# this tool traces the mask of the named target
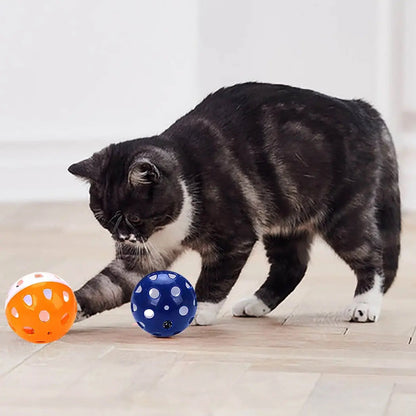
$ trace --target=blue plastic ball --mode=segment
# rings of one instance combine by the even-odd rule
[[[196,296],[195,292],[189,281],[180,274],[170,271],[157,271],[146,276],[138,283],[133,292],[131,299],[131,310],[135,320],[140,327],[151,334],[158,337],[169,337],[178,334],[188,327],[195,315],[197,307]]]

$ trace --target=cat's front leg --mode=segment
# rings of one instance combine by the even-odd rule
[[[215,321],[218,313],[226,298],[237,279],[251,252],[254,241],[244,243],[225,252],[220,249],[214,251],[218,253],[215,257],[203,258],[202,270],[195,287],[198,303],[197,311],[194,320],[194,324],[199,325],[210,325]]]
[[[125,303],[130,301],[132,291],[142,276],[137,272],[129,270],[125,267],[125,262],[121,259],[115,259],[99,273],[82,286],[79,290],[75,291],[78,307],[76,321],[80,321],[98,313],[120,306]]]

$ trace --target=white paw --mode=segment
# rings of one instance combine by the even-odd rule
[[[194,319],[192,323],[194,325],[199,325],[204,326],[213,324],[215,321],[219,311],[223,305],[224,301],[217,303],[203,302],[199,302],[197,306],[197,310]]]
[[[379,317],[381,309],[381,304],[372,304],[354,301],[350,307],[346,311],[346,320],[350,321],[359,322],[376,322]]]
[[[270,312],[271,310],[266,304],[254,295],[250,297],[242,300],[236,304],[234,306],[232,310],[234,316],[246,316],[259,317],[264,315]]]
[[[75,322],[79,322],[88,318],[88,316],[82,309],[78,302],[77,303],[77,312]]]
[[[379,275],[375,274],[373,287],[366,292],[355,296],[351,305],[346,311],[346,320],[357,322],[375,322],[378,320],[381,310],[383,296],[382,285],[382,280]]]

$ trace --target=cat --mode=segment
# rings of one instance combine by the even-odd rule
[[[334,98],[314,91],[287,86],[251,82],[220,89],[209,96],[160,135],[112,144],[88,158],[69,167],[69,172],[90,182],[90,207],[99,223],[111,233],[116,245],[115,260],[75,292],[78,303],[77,321],[129,302],[134,287],[143,276],[156,270],[165,270],[186,249],[196,250],[202,257],[202,268],[195,287],[198,303],[195,324],[211,325],[247,260],[256,241],[263,241],[270,267],[266,280],[254,294],[236,304],[233,309],[234,316],[263,316],[277,307],[295,288],[305,275],[313,237],[319,234],[354,271],[357,281],[353,302],[346,312],[348,321],[373,322],[379,318],[383,295],[390,287],[396,275],[400,248],[401,219],[397,164],[394,146],[388,129],[377,111],[364,101]]]

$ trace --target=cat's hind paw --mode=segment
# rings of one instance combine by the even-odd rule
[[[265,303],[254,295],[251,296],[251,297],[243,299],[236,304],[234,306],[232,310],[234,316],[240,317],[242,316],[259,317],[264,315],[270,312],[271,310]]]
[[[380,309],[381,309],[379,305],[373,305],[369,303],[357,302],[353,302],[347,309],[345,312],[345,320],[353,322],[375,322],[378,320],[380,313]]]

